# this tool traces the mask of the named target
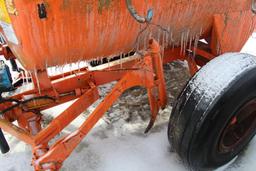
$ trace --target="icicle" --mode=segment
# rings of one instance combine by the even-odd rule
[[[194,44],[194,48],[193,57],[195,57],[197,48],[198,48],[198,44],[200,37],[200,35],[196,35],[195,41]]]
[[[182,51],[184,57],[186,50],[186,40],[187,32],[185,30],[183,40],[183,53]]]
[[[25,80],[25,76],[23,75],[26,73],[22,72],[21,71],[21,76],[22,80]],[[23,82],[24,84],[24,81]]]
[[[81,68],[80,69],[81,62],[79,59],[78,64],[78,71],[80,74],[80,70]]]
[[[29,82],[29,78],[28,71],[25,71],[25,81],[27,85]]]
[[[121,56],[121,60],[119,61],[121,61],[121,65],[120,66],[122,70],[123,68],[123,62],[124,54],[122,52]]]
[[[64,79],[65,76],[65,69],[63,68],[67,67],[67,63],[63,65],[62,70],[62,75]]]
[[[192,50],[192,46],[193,36],[191,34],[190,36],[189,40],[190,38],[189,43],[189,50]]]
[[[166,45],[166,49],[169,45],[170,33],[168,29],[168,32],[166,34],[166,39],[165,41]]]
[[[160,31],[157,31],[157,42],[161,43],[160,42],[161,31],[160,33]]]
[[[39,94],[41,95],[40,83],[38,77],[37,71],[38,70],[34,69],[34,73],[36,80],[36,82]]]
[[[57,67],[56,65],[53,69],[55,70],[52,72],[57,73]]]
[[[171,32],[170,31],[170,27],[168,27],[167,30],[168,32],[166,34],[166,46],[167,48],[170,44],[170,36]]]
[[[108,69],[110,69],[110,64],[109,57],[107,57]]]
[[[28,71],[29,77],[32,81],[32,75],[31,71]]]
[[[217,42],[217,47],[216,45],[217,50],[216,48],[217,54],[221,54],[221,49],[220,44],[221,43]]]
[[[185,47],[184,56],[186,53],[187,47],[190,33],[190,30],[188,29],[186,34]]]
[[[72,63],[69,63],[69,73],[72,74]]]
[[[201,37],[203,33],[203,28],[201,26],[200,33],[199,37]]]
[[[181,46],[180,44],[181,48],[180,51],[180,55],[184,55],[182,54],[183,50],[183,44],[184,38],[184,34],[182,32],[181,37],[181,44],[180,42]]]
[[[163,60],[165,47],[165,38],[166,40],[165,32],[163,32],[162,44],[161,48],[161,52],[162,62]]]

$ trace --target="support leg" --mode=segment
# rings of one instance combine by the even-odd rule
[[[157,87],[152,87],[154,88],[149,88],[147,89],[148,97],[150,105],[151,113],[151,118],[149,123],[144,133],[146,133],[144,134],[148,133],[153,126],[157,117],[158,111],[159,113],[158,99],[156,95]]]
[[[149,43],[149,50],[150,50],[153,63],[153,66],[155,74],[155,81],[157,85],[158,89],[159,99],[159,104],[163,110],[165,108],[167,104],[166,87],[165,81],[164,78],[164,74],[163,63],[162,58],[160,54],[160,47],[158,43],[153,39],[151,39]]]

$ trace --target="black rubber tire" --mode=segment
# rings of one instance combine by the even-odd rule
[[[178,153],[182,160],[193,170],[210,170],[218,167],[230,161],[242,151],[254,136],[256,132],[255,126],[249,134],[249,135],[245,137],[240,145],[233,149],[224,153],[219,151],[219,143],[224,129],[238,110],[248,101],[252,99],[256,99],[256,57],[248,54],[234,53],[229,53],[216,58],[203,67],[191,78],[178,98],[171,114],[168,129],[168,138],[173,150]]]

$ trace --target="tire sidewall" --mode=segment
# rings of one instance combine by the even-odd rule
[[[188,156],[191,165],[195,166],[197,168],[202,168],[206,167],[209,168],[222,165],[228,162],[233,159],[236,155],[242,151],[252,138],[256,131],[256,128],[254,131],[248,138],[235,149],[227,153],[222,153],[218,152],[219,145],[219,141],[221,137],[223,131],[231,119],[242,106],[251,99],[256,98],[256,67],[248,71],[244,72],[233,80],[214,101],[209,107],[205,114],[204,122],[198,122],[195,132],[191,141]]]

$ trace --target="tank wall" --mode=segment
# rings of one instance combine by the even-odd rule
[[[148,9],[152,8],[154,12],[153,23],[164,28],[169,31],[164,31],[153,25],[149,26],[145,32],[139,36],[137,44],[135,43],[139,32],[146,26],[135,21],[130,15],[126,6],[125,1],[115,0],[52,0],[44,1],[47,17],[45,18],[40,18],[38,12],[38,7],[43,1],[39,0],[14,0],[13,6],[17,13],[10,14],[11,24],[17,38],[17,42],[9,42],[10,47],[25,67],[30,70],[39,69],[43,69],[49,66],[54,66],[84,60],[89,60],[129,52],[137,46],[140,48],[144,48],[149,37],[153,37],[160,41],[164,45],[173,44],[178,45],[183,44],[202,35],[210,31],[213,21],[213,15],[215,14],[234,11],[249,10],[251,5],[251,0],[173,0],[143,0],[139,1],[133,0],[133,5],[137,9],[139,14],[145,15]]]

